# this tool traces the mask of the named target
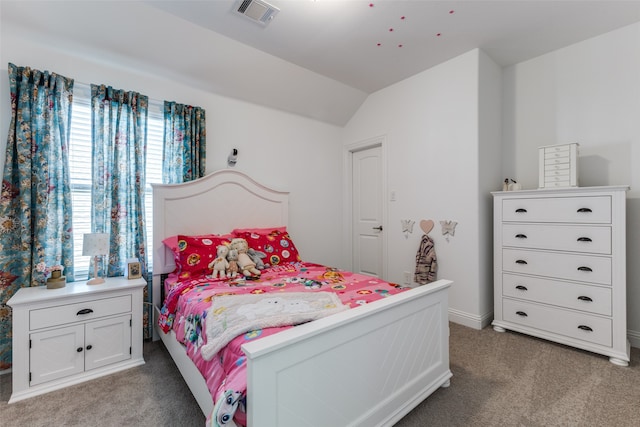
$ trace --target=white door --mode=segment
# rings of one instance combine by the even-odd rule
[[[382,227],[383,216],[382,201],[382,172],[381,147],[377,146],[353,152],[352,159],[352,194],[353,234],[352,238],[353,256],[353,271],[377,277],[384,278],[383,261],[384,231]]]

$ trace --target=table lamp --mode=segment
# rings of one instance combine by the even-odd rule
[[[94,257],[94,278],[87,282],[88,285],[100,284],[106,281],[102,278],[98,277],[98,258],[109,253],[109,233],[89,233],[84,235],[83,242],[83,256],[90,256]]]

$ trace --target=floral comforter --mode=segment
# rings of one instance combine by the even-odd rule
[[[206,331],[207,311],[216,296],[243,294],[273,294],[283,292],[335,292],[343,304],[354,307],[401,292],[404,288],[373,277],[344,271],[307,262],[287,263],[263,270],[260,278],[215,279],[205,276],[176,283],[167,294],[160,314],[159,325],[166,332],[174,329],[177,339],[185,345],[187,353],[203,375],[214,400],[214,409],[207,421],[212,425],[233,425],[228,422],[232,420],[238,425],[246,426],[246,357],[241,348],[244,343],[279,332],[293,326],[274,327],[250,331],[235,338],[211,360],[206,361],[200,351],[207,341]]]

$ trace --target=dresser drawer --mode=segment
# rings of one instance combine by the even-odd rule
[[[611,223],[611,199],[608,195],[598,197],[572,197],[524,198],[504,199],[502,205],[502,213],[503,221],[509,222],[518,221],[523,222],[590,223],[606,224]]]
[[[503,274],[503,296],[548,304],[603,315],[612,315],[612,288],[603,287],[525,276],[521,276],[510,274]]]
[[[611,319],[561,309],[527,302],[508,299],[503,299],[503,306],[504,320],[513,323],[557,334],[576,339],[609,347],[612,346],[612,323]]]
[[[568,163],[562,163],[558,164],[549,164],[544,166],[544,171],[545,175],[546,175],[553,172],[560,171],[566,171],[567,175],[570,174],[571,168],[570,164]]]
[[[77,303],[56,306],[39,309],[30,310],[29,315],[29,320],[30,330],[34,330],[77,322],[118,314],[131,312],[132,308],[131,295],[122,295],[122,296],[100,299]]]
[[[571,181],[567,180],[545,180],[545,188],[559,188],[568,187],[572,186],[572,185]]]
[[[571,144],[564,144],[560,145],[549,146],[543,147],[544,149],[545,158],[561,155],[569,156],[571,149]]]
[[[530,274],[574,281],[611,285],[612,275],[611,258],[587,255],[580,255],[517,249],[508,249],[504,248],[502,256],[504,271],[525,274]]]
[[[567,168],[557,168],[553,170],[545,170],[544,177],[545,175],[545,181],[548,181],[554,179],[558,180],[559,179],[570,180],[570,170]]]
[[[502,228],[502,241],[504,246],[556,250],[600,254],[611,254],[611,226],[581,226],[542,224],[510,223],[503,223]]]

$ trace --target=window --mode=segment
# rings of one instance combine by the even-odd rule
[[[83,234],[91,232],[91,156],[92,152],[91,139],[91,113],[90,86],[76,82],[74,86],[69,149],[70,177],[70,185],[72,196],[72,213],[74,244],[74,263],[76,280],[83,280],[89,276],[89,257],[82,256]],[[145,215],[147,235],[147,246],[148,266],[151,270],[152,260],[153,217],[152,212],[152,183],[162,183],[162,160],[164,125],[162,101],[149,100],[147,127],[146,189],[145,194]]]

